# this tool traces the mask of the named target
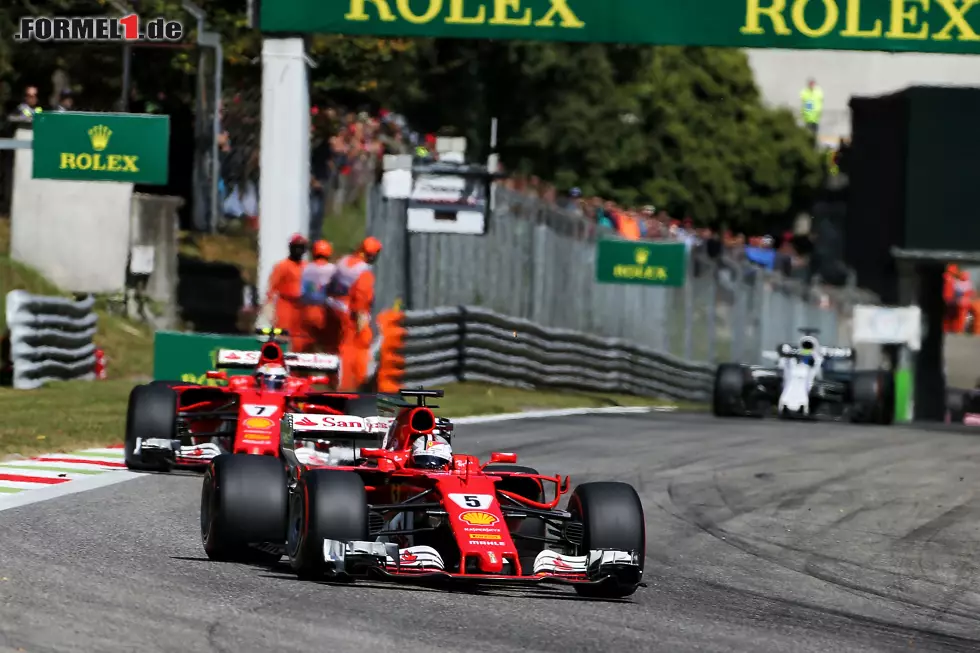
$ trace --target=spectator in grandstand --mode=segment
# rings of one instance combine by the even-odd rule
[[[12,122],[31,123],[36,113],[44,111],[38,104],[38,87],[32,85],[26,87],[24,91],[23,100],[16,108],[14,113],[8,118]]]
[[[53,111],[58,112],[74,111],[73,95],[70,89],[65,89],[60,92],[58,104],[53,109]]]
[[[819,132],[819,126],[822,115],[824,98],[823,90],[817,85],[815,79],[809,79],[806,87],[800,92],[801,108],[801,114],[805,127],[812,132],[815,143]]]

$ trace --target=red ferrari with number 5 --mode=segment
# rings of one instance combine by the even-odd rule
[[[389,423],[374,425],[369,420],[286,413],[281,429],[280,459],[233,454],[213,458],[203,481],[201,507],[202,544],[213,560],[278,562],[284,553],[299,577],[339,579],[374,578],[413,582],[433,581],[490,584],[566,583],[581,595],[597,597],[626,597],[640,588],[645,554],[644,510],[633,486],[617,482],[582,483],[571,492],[564,510],[558,506],[569,491],[569,477],[540,475],[535,469],[518,465],[514,453],[493,453],[485,464],[476,457],[452,452],[453,424],[446,418],[436,418],[424,399],[444,396],[441,390],[401,390],[402,397],[415,397],[417,404],[386,397],[379,405],[395,413]],[[310,441],[325,445],[332,460],[327,464],[310,461],[306,454]]]
[[[144,471],[166,471],[174,467],[200,468],[220,453],[235,453],[279,457],[280,424],[284,415],[291,412],[333,416],[377,416],[376,396],[334,391],[340,360],[334,355],[284,353],[277,339],[288,334],[281,330],[264,329],[257,332],[266,337],[258,351],[219,349],[217,356],[217,370],[207,372],[207,378],[225,382],[225,386],[208,386],[172,381],[157,381],[135,387],[130,394],[125,435],[125,458],[128,469]],[[252,374],[228,376],[224,369],[252,369]],[[299,376],[304,372],[314,376]]]

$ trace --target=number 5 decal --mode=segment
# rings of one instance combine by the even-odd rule
[[[455,503],[462,508],[484,510],[490,507],[494,500],[493,496],[485,494],[449,494],[449,498]]]

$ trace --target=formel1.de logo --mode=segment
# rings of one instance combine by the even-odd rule
[[[60,43],[111,42],[118,41],[179,42],[184,36],[183,25],[178,21],[158,17],[143,21],[135,13],[120,17],[98,16],[28,16],[20,18],[19,33],[15,35],[15,41],[28,41]]]

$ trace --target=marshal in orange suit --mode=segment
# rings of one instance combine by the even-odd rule
[[[277,263],[270,275],[266,303],[274,306],[275,327],[287,330],[291,338],[291,348],[295,351],[300,351],[305,345],[306,336],[303,332],[302,320],[301,287],[302,273],[305,265],[303,258],[306,251],[308,242],[306,238],[300,234],[294,234],[289,241],[289,256]]]
[[[331,304],[336,307],[341,323],[341,336],[339,352],[342,363],[340,389],[346,391],[355,391],[361,388],[367,379],[371,343],[373,338],[371,326],[371,312],[374,300],[375,277],[373,266],[382,249],[382,244],[375,237],[367,237],[354,253],[344,257],[338,263],[331,287]]]

